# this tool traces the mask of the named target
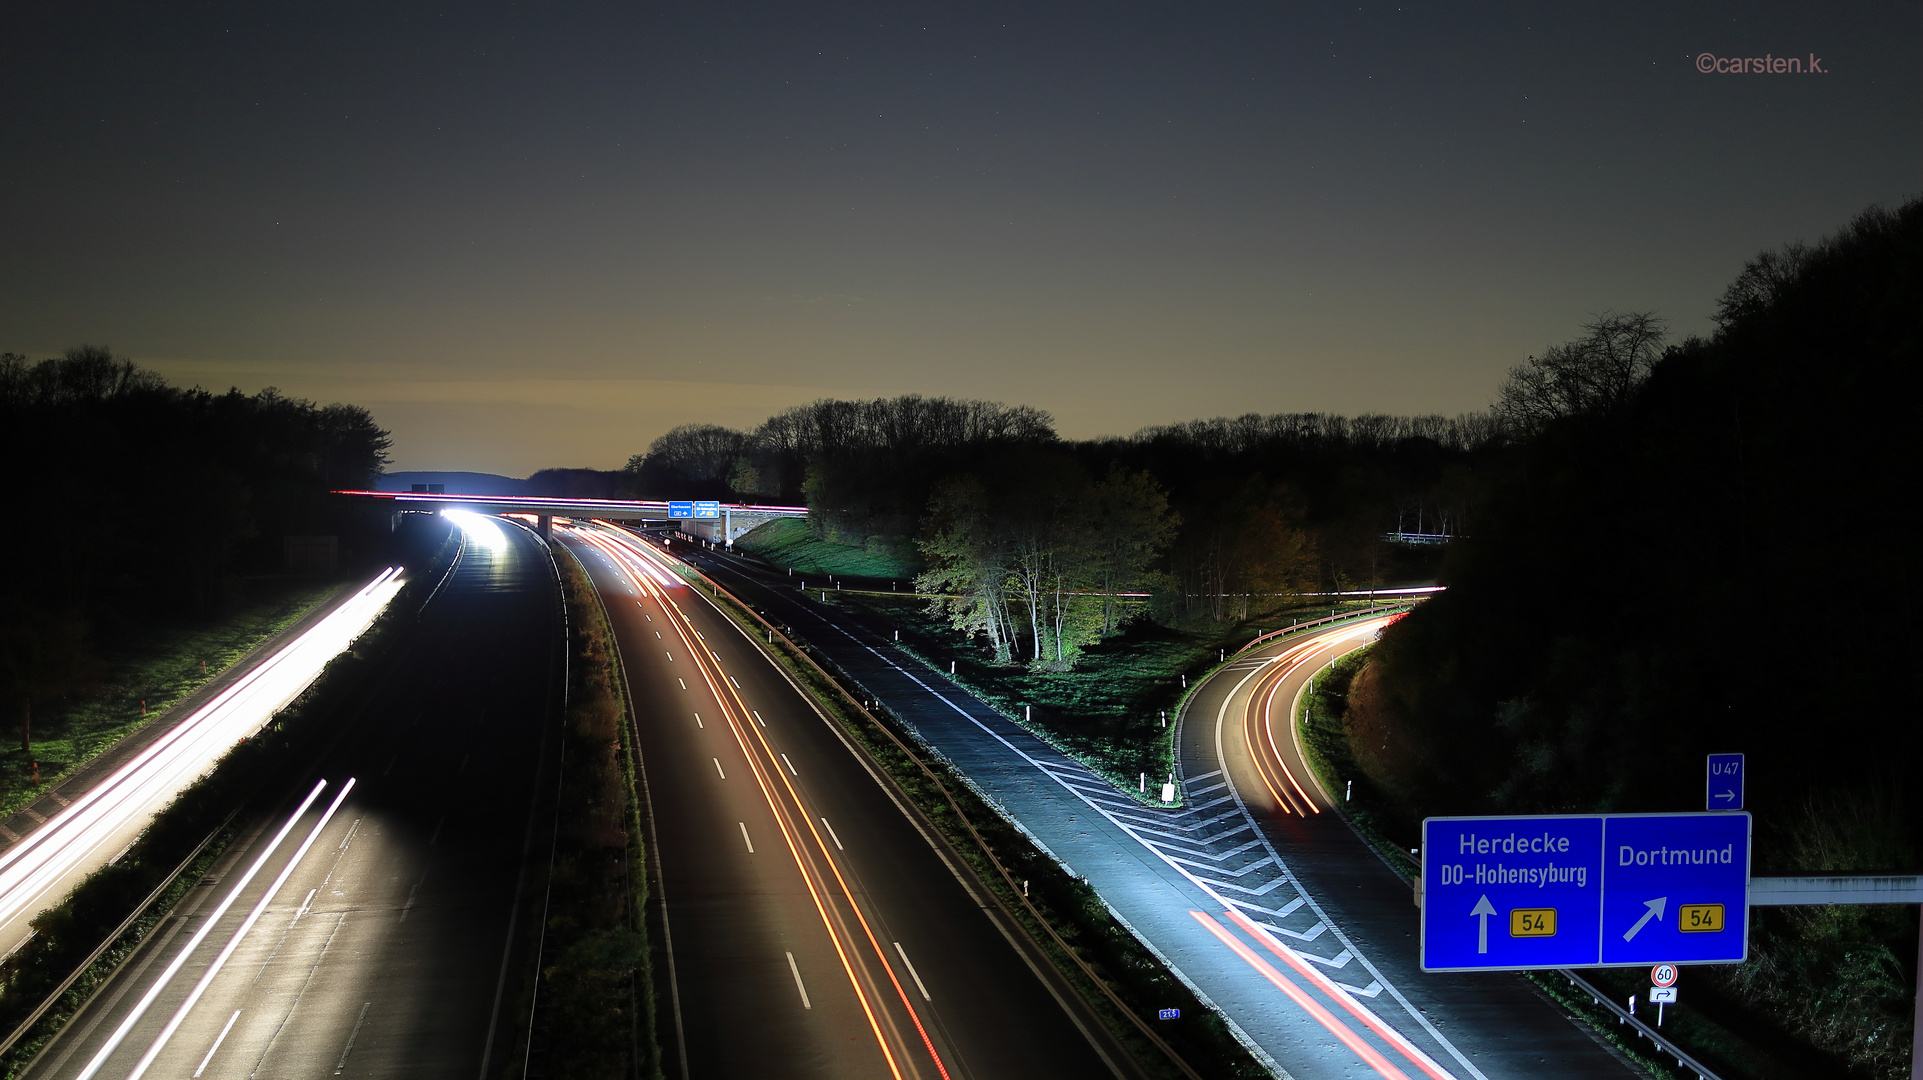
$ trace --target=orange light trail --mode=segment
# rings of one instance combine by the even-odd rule
[[[1191,910],[1189,914],[1252,967],[1334,1035],[1386,1080],[1411,1080],[1408,1076],[1325,1007],[1204,912]]]
[[[1239,911],[1229,909],[1224,912],[1225,916],[1333,1000],[1343,1007],[1435,1080],[1456,1080],[1453,1076],[1370,1010],[1363,1008],[1329,978],[1315,969],[1294,951]]]
[[[853,890],[809,814],[799,815],[815,847],[806,852],[788,811],[769,782],[770,775],[777,779],[796,808],[804,806],[800,794],[789,777],[771,765],[777,754],[763,733],[744,719],[749,710],[739,692],[714,663],[711,651],[696,643],[686,616],[659,588],[653,575],[667,572],[650,566],[660,558],[655,552],[618,534],[613,537],[578,529],[573,532],[611,557],[632,581],[657,600],[700,669],[779,826],[873,1032],[894,1076],[901,1077],[900,1063],[881,1027],[885,1019],[891,1029],[895,1023],[871,1000],[841,937],[851,930],[818,890],[809,865],[817,860],[826,864],[876,957],[913,1024],[923,1046],[943,1080],[950,1076],[918,1013],[854,895]],[[762,748],[759,756],[749,745],[748,735]],[[639,555],[641,566],[631,566]]]

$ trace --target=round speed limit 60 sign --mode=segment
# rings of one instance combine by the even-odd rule
[[[1674,985],[1678,977],[1678,968],[1672,964],[1660,964],[1653,967],[1651,971],[1651,981],[1654,986],[1661,988],[1666,988]]]

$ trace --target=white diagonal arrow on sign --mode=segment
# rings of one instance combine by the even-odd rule
[[[1479,917],[1478,944],[1478,954],[1487,954],[1487,922],[1489,917],[1496,914],[1496,910],[1491,904],[1485,893],[1472,910],[1471,917]]]
[[[1625,942],[1631,941],[1652,918],[1661,919],[1666,906],[1667,897],[1660,897],[1653,900],[1645,902],[1646,912],[1622,937]]]

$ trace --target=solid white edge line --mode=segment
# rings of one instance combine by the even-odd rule
[[[326,780],[321,780],[289,818],[266,848],[151,987],[75,1080],[89,1080],[96,1074],[199,945],[211,932],[217,922],[238,897],[239,893],[253,878],[326,786]]]

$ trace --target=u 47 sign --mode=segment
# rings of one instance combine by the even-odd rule
[[[1734,963],[1746,960],[1750,825],[1748,813],[1431,818],[1424,821],[1421,966],[1426,971],[1507,970],[1573,966],[1642,966],[1654,963]]]

